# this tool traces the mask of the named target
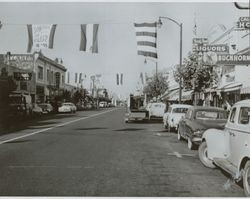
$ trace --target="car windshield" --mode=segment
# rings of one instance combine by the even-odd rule
[[[211,110],[213,111],[205,110],[199,110],[201,111],[197,111],[196,114],[196,119],[227,119],[227,113],[223,111],[217,111]]]
[[[172,112],[173,113],[186,113],[188,109],[189,108],[174,108]]]
[[[43,108],[47,108],[48,106],[45,104],[39,104],[39,107]]]
[[[153,104],[153,107],[156,108],[164,108],[164,105],[162,104]]]
[[[72,104],[68,103],[64,103],[63,106],[72,106]]]

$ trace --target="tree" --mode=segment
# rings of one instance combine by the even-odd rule
[[[156,76],[156,73],[151,79],[150,77],[145,86],[143,92],[149,96],[150,97],[157,97],[162,94],[165,93],[168,88],[167,78],[163,73],[159,72]]]
[[[197,53],[189,53],[188,57],[184,60],[184,65],[181,66],[183,67],[177,66],[174,75],[175,80],[179,83],[180,83],[180,78],[182,78],[182,87],[188,90],[194,89],[194,92],[201,92],[210,87],[215,83],[217,83],[218,79],[218,75],[214,70],[213,72],[213,67],[210,65],[205,65],[202,60]]]

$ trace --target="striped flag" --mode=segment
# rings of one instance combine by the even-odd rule
[[[118,86],[119,84],[119,74],[116,74],[117,79],[116,77],[117,83]]]
[[[78,73],[75,73],[75,83],[77,83],[78,75]]]
[[[29,24],[27,25],[28,33],[28,47],[27,52],[31,52],[32,47],[33,48],[37,50],[43,49],[44,48],[48,48],[52,49],[53,48],[54,38],[56,27],[56,25],[54,24]]]
[[[80,47],[80,51],[83,51],[93,53],[98,53],[98,30],[99,24],[82,24],[81,27],[81,36]]]
[[[80,73],[79,76],[79,84],[83,83],[82,82],[82,73]]]
[[[138,55],[141,55],[154,58],[157,58],[157,48],[156,50],[157,44],[157,22],[153,22],[155,23],[134,23],[136,34],[137,45]]]
[[[121,73],[120,76],[120,85],[123,85],[123,73]]]

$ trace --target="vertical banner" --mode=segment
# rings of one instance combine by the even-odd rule
[[[121,73],[120,76],[120,85],[123,85],[123,73]]]
[[[119,74],[116,74],[117,80],[116,78],[117,82],[117,85],[119,85]]]
[[[67,80],[68,85],[70,82],[70,72],[67,72],[67,77],[68,75]]]
[[[32,48],[36,50],[38,50],[46,48],[48,49],[48,48],[52,49],[53,48],[54,38],[56,27],[56,25],[54,24],[29,24],[27,25],[28,33],[28,47],[27,52],[31,52],[31,50]]]
[[[81,36],[80,47],[80,51],[83,51],[93,53],[98,53],[98,32],[99,24],[82,24],[81,27]]]
[[[135,30],[136,34],[137,46],[137,53],[138,55],[142,55],[148,57],[157,58],[157,22],[153,22],[155,23],[134,23]]]
[[[79,84],[83,83],[82,82],[82,73],[80,73],[79,76]]]
[[[78,73],[75,73],[75,83],[79,82],[77,81],[78,79]]]

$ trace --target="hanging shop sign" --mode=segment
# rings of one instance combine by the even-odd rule
[[[193,38],[193,42],[192,40],[193,45],[196,44],[208,44],[208,38]]]
[[[236,23],[236,30],[243,30],[250,29],[250,17],[240,17],[238,21]]]
[[[238,54],[239,55],[231,54],[226,54],[224,55],[217,55],[217,60],[216,64],[234,65],[250,65],[250,55],[246,55]]]
[[[33,70],[34,66],[34,55],[28,54],[8,54],[6,55],[6,59],[5,61],[7,64],[23,70],[29,70],[29,71]]]
[[[224,53],[228,53],[229,51],[229,47],[227,45],[223,44],[214,45],[210,45],[204,44],[206,45],[200,44],[195,45],[193,47],[193,51],[196,52],[209,52]]]

